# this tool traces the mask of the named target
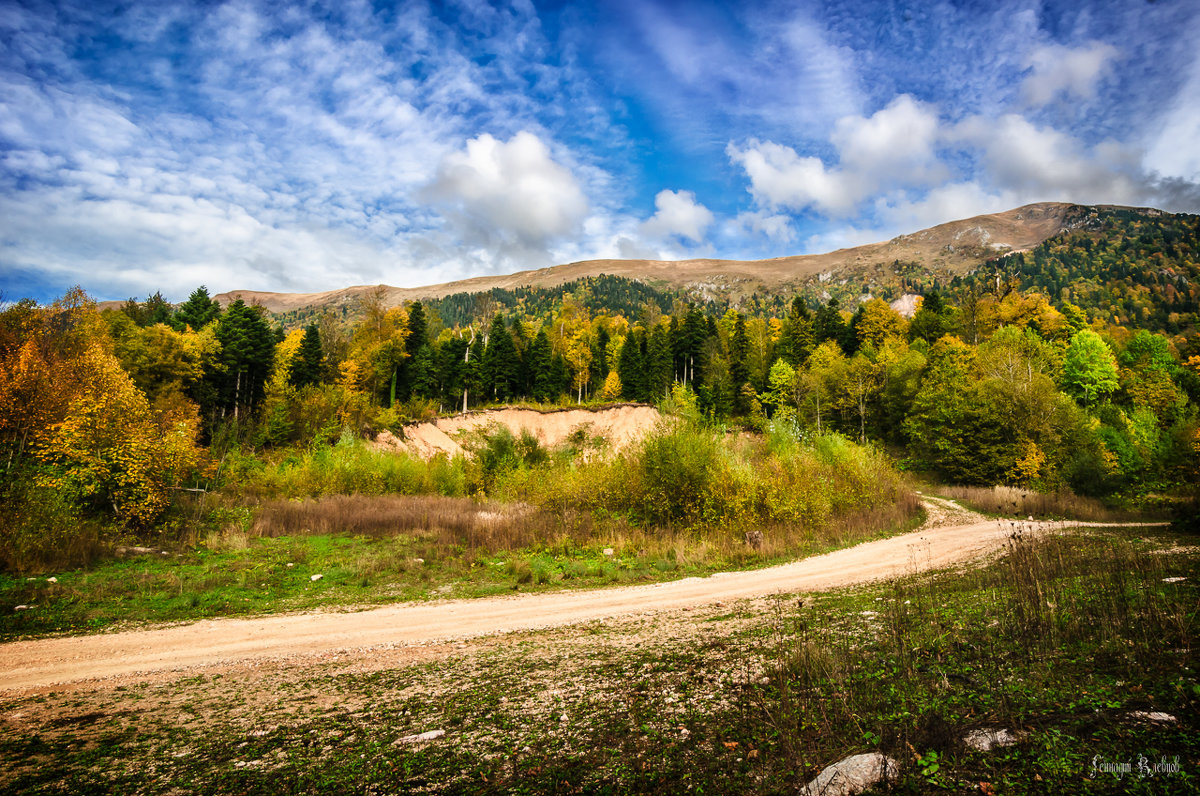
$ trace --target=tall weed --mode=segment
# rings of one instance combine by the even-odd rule
[[[441,455],[427,462],[404,453],[375,450],[360,441],[354,440],[332,446],[321,446],[314,450],[293,454],[275,464],[247,474],[242,489],[247,495],[265,498],[299,498],[332,495],[437,494],[451,496],[467,495],[467,476],[462,458],[449,459]]]

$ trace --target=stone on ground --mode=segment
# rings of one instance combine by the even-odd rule
[[[894,780],[898,775],[898,764],[895,760],[880,753],[876,752],[850,756],[827,767],[814,779],[800,790],[801,796],[852,796],[877,785],[884,780]]]

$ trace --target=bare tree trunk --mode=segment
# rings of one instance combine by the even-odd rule
[[[819,385],[814,392],[815,396],[816,404],[818,436],[822,435],[822,423],[820,401],[820,388]]]

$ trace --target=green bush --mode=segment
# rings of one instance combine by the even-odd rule
[[[87,565],[103,551],[105,537],[113,531],[110,527],[86,515],[64,491],[36,486],[26,479],[13,479],[3,491],[5,510],[0,513],[0,570],[12,572],[36,572]]]
[[[428,462],[404,453],[375,450],[357,439],[331,446],[324,446],[298,454],[294,453],[273,466],[263,466],[255,472],[245,474],[245,490],[268,498],[299,498],[343,494],[436,494],[461,497],[467,493],[467,482],[463,460],[439,456]]]
[[[552,511],[583,510],[599,517],[622,517],[638,527],[711,528],[741,528],[755,525],[787,523],[814,529],[825,527],[834,517],[891,505],[909,491],[884,454],[831,434],[810,441],[790,427],[772,427],[765,438],[736,438],[714,429],[683,423],[659,430],[617,457],[528,469],[514,469],[498,480],[492,495],[527,501]]]

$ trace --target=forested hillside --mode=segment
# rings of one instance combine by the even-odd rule
[[[968,292],[986,290],[985,282],[1000,279],[1018,290],[1038,290],[1055,301],[1070,302],[1087,310],[1089,317],[1109,323],[1171,333],[1195,333],[1200,315],[1200,216],[1121,208],[1073,207],[1066,217],[1071,230],[1050,239],[1028,252],[1017,253],[991,261],[970,277],[954,281]]]
[[[654,402],[704,422],[817,437],[832,432],[888,449],[904,466],[952,483],[1011,485],[1128,500],[1182,490],[1200,480],[1200,341],[1197,337],[1197,217],[1081,208],[1073,230],[1029,252],[998,259],[986,270],[939,289],[929,285],[910,319],[878,297],[843,305],[837,297],[765,297],[741,309],[687,302],[679,295],[616,277],[590,278],[559,287],[494,292],[386,307],[381,293],[365,295],[351,313],[325,312],[288,331],[264,310],[237,301],[223,309],[201,286],[177,309],[158,296],[102,312],[79,290],[46,307],[24,299],[0,311],[0,448],[8,541],[55,528],[119,527],[143,535],[174,522],[168,509],[185,490],[236,482],[255,462],[393,430],[416,418],[514,402],[554,405],[627,401]]]

